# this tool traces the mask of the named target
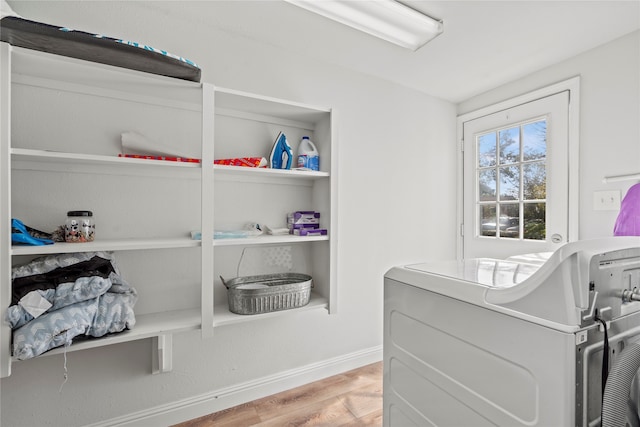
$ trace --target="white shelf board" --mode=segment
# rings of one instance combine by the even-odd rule
[[[201,242],[186,237],[184,238],[144,239],[118,239],[96,240],[92,242],[75,243],[57,242],[51,245],[37,246],[12,246],[11,251],[11,255],[33,255],[84,252],[107,251],[140,250],[197,247],[201,245]]]
[[[12,46],[12,80],[19,83],[59,90],[103,96],[123,100],[147,103],[151,105],[164,105],[197,110],[201,108],[201,83],[179,79],[73,58]]]
[[[239,315],[229,311],[227,300],[222,304],[216,304],[214,308],[214,327],[255,321],[266,318],[286,315],[295,312],[305,311],[328,308],[328,300],[312,292],[310,300],[308,304],[302,307],[291,309],[283,310],[260,314],[250,315]]]
[[[605,183],[609,183],[622,181],[635,180],[640,180],[640,173],[631,173],[633,174],[628,174],[612,176],[608,176],[604,177],[603,182]]]
[[[221,87],[215,87],[215,93],[216,103],[218,111],[222,109],[225,111],[236,111],[244,115],[253,115],[269,117],[273,117],[299,123],[302,128],[313,129],[316,123],[327,117],[330,113],[332,109],[325,107],[315,106],[264,96],[249,93]]]
[[[122,332],[98,338],[79,341],[73,344],[65,350],[68,352],[76,351],[108,345],[127,342],[142,339],[158,336],[201,329],[201,314],[199,309],[188,309],[142,315],[136,315],[136,325],[130,330],[126,330]],[[65,347],[57,347],[39,356],[40,357],[64,353]],[[11,359],[14,361],[20,361],[17,359]]]
[[[330,176],[329,172],[302,170],[298,170],[294,169],[288,170],[265,168],[259,168],[223,165],[214,165],[214,173],[217,175],[242,176],[280,177],[287,178],[307,179],[310,180],[325,178]]]
[[[24,161],[43,162],[78,163],[96,165],[118,165],[147,167],[184,168],[199,169],[201,163],[168,161],[160,160],[130,158],[114,156],[99,155],[59,152],[53,151],[15,148],[11,148],[12,161]]]
[[[247,246],[254,245],[283,244],[292,243],[303,243],[317,241],[325,241],[329,240],[329,236],[307,236],[285,235],[261,235],[261,236],[241,238],[215,239],[213,241],[214,246],[230,246],[245,245]]]

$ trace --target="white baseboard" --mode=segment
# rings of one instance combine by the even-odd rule
[[[212,391],[207,393],[103,421],[89,426],[93,427],[121,426],[150,427],[167,426],[189,420],[296,387],[382,360],[382,346],[378,346],[305,366],[232,386]]]

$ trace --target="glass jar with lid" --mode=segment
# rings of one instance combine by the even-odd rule
[[[94,240],[95,236],[95,225],[92,211],[84,210],[76,210],[72,211],[68,211],[65,226],[65,241],[70,243],[83,242],[90,242]]]

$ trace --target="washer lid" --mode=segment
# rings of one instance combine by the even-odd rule
[[[543,262],[533,262],[513,260],[502,260],[486,258],[479,258],[459,261],[430,262],[405,266],[408,269],[438,275],[492,288],[505,288],[517,285],[528,278],[539,269]]]
[[[627,270],[636,269],[640,261],[640,236],[596,239],[567,243],[551,254],[520,255],[503,260],[482,258],[459,261],[430,262],[393,268],[386,273],[386,278],[508,314],[563,330],[577,331],[601,303],[592,303],[590,296],[597,298],[589,293],[598,291],[604,307],[614,305],[605,298],[620,300],[620,291],[631,287],[623,280],[630,281],[634,276]],[[592,291],[592,282],[599,278],[596,288]]]

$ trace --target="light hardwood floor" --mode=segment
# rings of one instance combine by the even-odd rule
[[[382,361],[356,369],[254,401],[179,424],[173,427],[219,427],[278,426],[325,426],[329,427],[348,426],[382,426]]]

